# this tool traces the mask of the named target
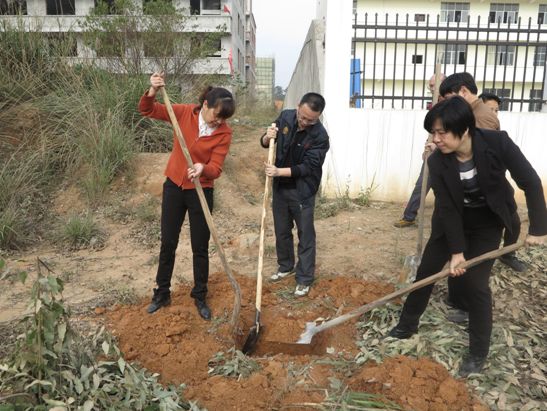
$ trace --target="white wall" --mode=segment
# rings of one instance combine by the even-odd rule
[[[406,201],[413,187],[421,166],[421,154],[427,134],[422,125],[426,110],[366,110],[349,108],[349,78],[352,10],[352,2],[346,1],[327,0],[327,5],[323,94],[327,103],[323,118],[331,139],[331,147],[324,167],[323,190],[326,195],[344,194],[347,188],[351,196],[356,196],[374,182],[378,187],[373,194],[373,199],[389,201]],[[544,187],[547,188],[547,162],[545,158],[547,150],[547,113],[517,113],[501,112],[500,117],[501,125],[521,148],[542,179]],[[522,200],[522,196],[518,194],[517,199]]]
[[[339,124],[335,130],[329,125],[332,146],[330,158],[323,183],[324,192],[328,195],[340,195],[348,189],[351,196],[356,196],[374,183],[377,187],[373,194],[374,199],[388,201],[406,201],[411,193],[422,164],[421,156],[427,133],[423,128],[423,120],[426,114],[426,110],[371,110],[350,109],[346,124]],[[547,150],[547,138],[536,130],[547,130],[547,114],[539,113],[521,113],[501,112],[500,117],[502,129],[506,130],[520,148],[541,177],[547,194],[547,162],[544,157]],[[522,193],[517,193],[517,198],[522,201]]]
[[[284,101],[284,108],[295,108],[304,94],[308,92],[313,92],[322,93],[323,88],[324,70],[323,64],[324,58],[323,40],[325,35],[324,22],[320,20],[313,20],[309,29],[290,81]]]

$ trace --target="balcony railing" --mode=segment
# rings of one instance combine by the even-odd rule
[[[22,28],[27,31],[58,32],[83,32],[81,23],[88,16],[78,15],[61,15],[31,16],[25,15],[23,16],[0,16],[0,21],[10,26]],[[174,31],[183,32],[216,32],[231,33],[231,20],[230,16],[218,15],[198,15],[194,16],[187,16],[182,24],[177,27],[174,27]],[[141,15],[139,16],[127,16],[128,19],[139,19],[143,27],[147,26],[147,21],[156,17]],[[105,16],[101,19],[115,19],[120,18],[120,16]]]

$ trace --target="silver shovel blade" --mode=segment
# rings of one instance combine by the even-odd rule
[[[313,337],[317,332],[318,328],[315,322],[307,322],[305,331],[302,333],[298,341],[296,342],[299,344],[310,344]]]

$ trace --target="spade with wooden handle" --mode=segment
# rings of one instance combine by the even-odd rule
[[[262,324],[260,323],[261,315],[261,308],[262,286],[263,279],[262,274],[263,267],[264,245],[265,228],[268,200],[271,187],[272,177],[267,175],[266,177],[263,201],[259,242],[259,250],[257,274],[256,306],[255,325],[251,328],[248,336],[243,346],[242,351],[245,354],[251,354],[254,350],[258,341],[260,333],[263,328]],[[268,160],[267,164],[272,165],[274,160],[275,144],[274,138],[269,140]],[[276,124],[272,123],[271,127],[275,128]]]
[[[305,330],[296,344],[311,344],[313,336],[318,333],[341,324],[351,319],[359,316],[376,308],[384,305],[394,299],[431,284],[450,275],[450,268],[446,268],[436,274],[430,276],[418,281],[407,287],[393,292],[377,300],[357,308],[350,312],[336,318],[330,320],[320,325],[316,325],[315,322],[307,322]],[[466,261],[458,266],[458,268],[469,268],[488,260],[493,259],[505,254],[516,250],[524,245],[524,241],[491,251]]]

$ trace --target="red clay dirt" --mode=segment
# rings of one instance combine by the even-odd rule
[[[351,358],[356,354],[354,320],[323,332],[318,341],[314,338],[312,355],[293,355],[276,351],[276,342],[295,343],[305,328],[305,323],[320,318],[332,318],[383,296],[393,290],[391,285],[343,276],[317,279],[308,297],[296,299],[291,295],[294,285],[294,278],[275,284],[265,283],[262,303],[262,322],[265,326],[254,358],[262,368],[247,378],[238,379],[208,374],[208,361],[219,351],[226,353],[235,344],[229,323],[233,301],[232,289],[224,273],[214,273],[210,277],[208,301],[213,313],[213,320],[207,323],[199,317],[190,295],[191,285],[184,285],[173,292],[171,305],[150,316],[145,312],[148,300],[133,306],[119,306],[105,314],[111,331],[116,335],[126,359],[138,362],[151,371],[159,373],[162,383],[187,384],[185,398],[196,401],[209,410],[239,410],[306,409],[302,404],[323,402],[330,383],[329,376],[345,380],[329,364],[318,364],[317,360],[340,357]],[[366,366],[349,380],[353,389],[379,393],[408,409],[417,410],[482,410],[469,393],[464,383],[451,378],[443,366],[428,360],[414,360],[404,357],[399,357],[374,366]],[[255,281],[251,278],[237,275],[242,292],[241,320],[236,345],[239,349],[254,322]],[[406,392],[410,386],[413,392]]]

